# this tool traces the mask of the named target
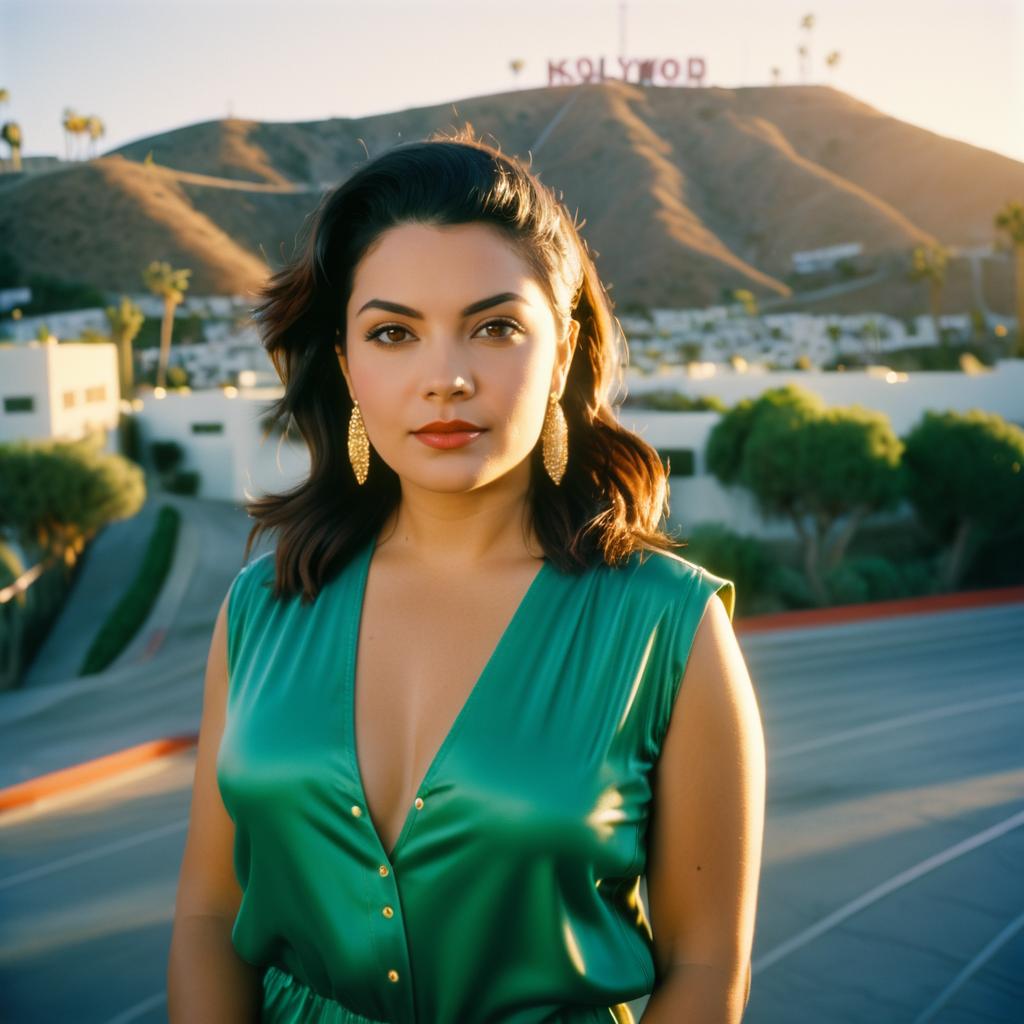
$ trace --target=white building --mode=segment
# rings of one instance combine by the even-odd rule
[[[15,287],[17,288],[0,289],[0,312],[5,312],[26,304],[31,300],[31,290],[27,287]]]
[[[858,405],[885,413],[898,436],[907,433],[928,410],[965,412],[978,408],[997,415],[1024,428],[1024,360],[1000,360],[995,367],[976,373],[934,371],[911,373],[896,372],[883,365],[842,372],[806,371],[768,371],[755,366],[736,372],[727,364],[695,363],[685,367],[664,368],[657,376],[645,376],[628,369],[625,380],[630,397],[653,391],[680,391],[693,398],[714,396],[729,407],[746,398],[755,399],[766,390],[792,384],[819,396],[827,407]],[[630,419],[666,425],[655,435],[658,447],[669,442],[678,424],[691,423],[694,413],[656,412],[629,408]]]
[[[847,243],[811,250],[793,252],[791,256],[794,271],[799,274],[803,274],[832,269],[841,261],[855,258],[863,252],[863,246],[859,243]]]
[[[982,408],[1024,428],[1024,360],[1003,360],[990,371],[973,374],[957,372],[897,373],[884,366],[844,372],[793,371],[735,371],[727,364],[695,364],[649,378],[629,370],[625,379],[631,397],[653,390],[678,390],[691,397],[716,396],[728,407],[746,398],[755,399],[766,390],[792,383],[819,396],[827,406],[861,406],[880,411],[888,417],[897,436],[905,436],[927,410],[964,412]],[[619,420],[661,452],[692,453],[693,475],[670,477],[672,518],[689,528],[697,522],[716,521],[744,534],[774,539],[793,538],[793,526],[786,520],[765,521],[748,491],[741,487],[724,488],[706,469],[704,455],[708,439],[720,416],[716,411],[672,412],[625,406],[619,413]],[[906,504],[898,510],[869,518],[875,525],[907,519],[913,513]],[[669,458],[678,466],[680,458]]]
[[[199,471],[199,496],[241,505],[248,498],[289,489],[306,478],[309,466],[307,449],[299,437],[264,436],[266,415],[283,388],[244,386],[259,379],[251,372],[239,374],[240,387],[143,393],[134,403],[143,453],[155,442],[175,441],[182,449],[181,469]],[[982,372],[897,373],[883,366],[844,372],[774,372],[751,366],[746,372],[721,363],[694,363],[684,367],[666,367],[654,377],[627,370],[627,395],[635,397],[648,390],[678,390],[692,397],[714,394],[728,406],[791,382],[817,394],[829,406],[861,405],[887,414],[897,435],[904,435],[926,411],[985,409],[1024,427],[1024,360],[1005,360]],[[60,437],[75,439],[96,426],[107,428],[108,450],[115,450],[119,403],[116,350],[113,344],[33,343],[0,346],[0,440]],[[724,488],[705,471],[704,450],[719,416],[716,412],[667,412],[626,405],[619,411],[621,422],[669,458],[678,471],[692,455],[692,474],[672,476],[672,519],[690,527],[700,521],[715,520],[741,532],[764,537],[790,536],[793,528],[786,521],[764,522],[748,494],[739,488]],[[344,454],[347,437],[341,435],[336,442]]]
[[[263,419],[272,403],[284,390],[279,386],[272,388],[229,387],[194,391],[169,391],[162,397],[150,392],[137,401],[141,444],[146,451],[154,441],[172,441],[178,443],[184,452],[180,469],[199,471],[199,496],[241,504],[247,497],[295,486],[308,474],[309,462],[305,445],[277,437],[264,438]],[[348,444],[345,436],[338,443]]]
[[[168,365],[181,367],[188,372],[188,379],[193,389],[218,387],[227,383],[246,384],[246,379],[262,384],[277,384],[279,380],[266,350],[260,345],[257,331],[251,326],[235,330],[223,323],[216,332],[210,332],[205,343],[182,345],[172,344],[168,357]],[[159,359],[159,348],[136,348],[135,355],[142,372],[150,372],[157,366]]]
[[[120,397],[116,346],[110,343],[58,343],[54,339],[47,342],[34,341],[18,344],[0,344],[0,441],[58,439],[77,440],[98,427],[107,430],[107,450],[116,451],[116,427],[118,422]]]

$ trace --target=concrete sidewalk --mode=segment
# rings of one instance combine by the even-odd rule
[[[78,677],[79,669],[99,630],[130,585],[141,562],[155,526],[159,509],[164,503],[162,494],[148,496],[141,510],[131,518],[110,523],[90,543],[76,569],[73,583],[64,605],[49,634],[23,675],[19,689],[28,690],[61,683]]]

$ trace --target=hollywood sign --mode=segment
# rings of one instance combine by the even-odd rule
[[[548,86],[610,80],[634,81],[640,84],[653,84],[656,78],[663,85],[702,85],[706,74],[706,61],[700,57],[688,57],[685,62],[685,78],[683,63],[675,58],[656,59],[628,59],[620,57],[614,58],[620,74],[606,74],[605,56],[595,60],[586,56],[576,59],[548,60]]]

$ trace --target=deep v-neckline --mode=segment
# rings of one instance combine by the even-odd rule
[[[379,528],[369,540],[358,561],[353,595],[343,603],[348,612],[347,627],[348,640],[343,692],[350,763],[362,811],[380,849],[391,863],[399,850],[411,826],[415,804],[407,811],[402,826],[391,850],[387,851],[370,812],[359,762],[355,716],[356,678],[361,624],[370,566],[380,532]],[[450,725],[415,790],[417,797],[424,792],[451,746],[472,705],[479,700],[485,683],[495,672],[529,608],[541,591],[551,563],[545,557],[501,634],[488,659]]]

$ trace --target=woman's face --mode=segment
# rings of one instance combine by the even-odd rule
[[[404,481],[433,491],[456,492],[483,486],[517,469],[528,480],[530,453],[540,436],[550,392],[562,395],[579,328],[574,320],[563,330],[532,270],[494,228],[480,223],[444,227],[406,224],[387,230],[358,264],[346,313],[346,349],[336,345],[340,365],[352,397],[358,401],[371,447]],[[483,430],[475,439],[456,447],[433,447],[415,434],[430,422],[464,420]]]

